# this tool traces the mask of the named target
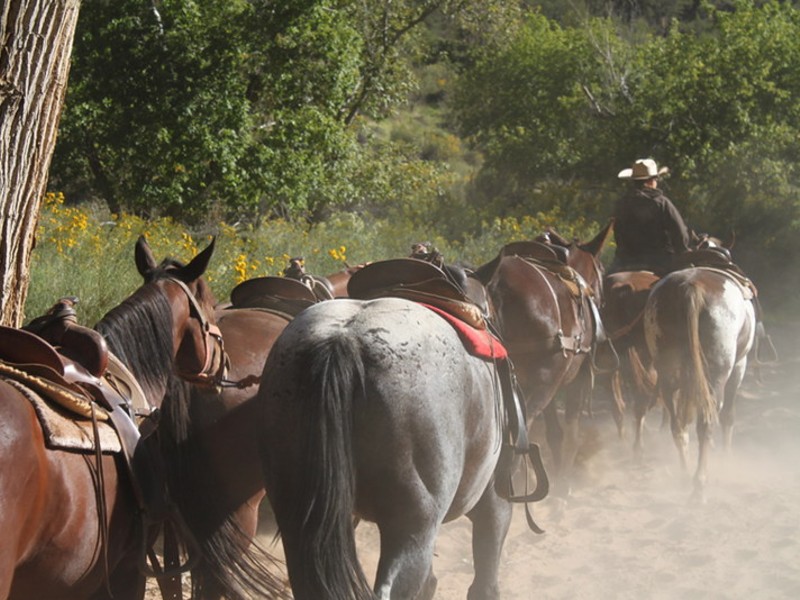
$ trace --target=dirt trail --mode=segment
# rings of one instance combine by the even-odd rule
[[[518,506],[505,544],[501,574],[502,597],[507,600],[587,599],[767,599],[800,598],[800,341],[800,325],[778,332],[781,363],[762,369],[762,385],[750,373],[740,394],[733,452],[724,455],[718,433],[712,454],[706,505],[690,504],[691,476],[682,474],[669,432],[660,428],[660,413],[648,416],[644,460],[638,465],[633,460],[630,440],[619,440],[606,402],[598,401],[593,419],[583,419],[584,459],[578,470],[571,497],[565,501],[550,497],[535,507],[536,520],[547,532],[539,537],[527,529],[522,508]],[[463,518],[444,526],[437,541],[434,568],[439,580],[437,600],[465,599],[472,576],[470,522]],[[360,555],[368,576],[373,576],[378,557],[378,533],[370,524],[361,524],[357,532]]]

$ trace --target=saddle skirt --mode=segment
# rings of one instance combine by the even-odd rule
[[[123,451],[118,433],[108,422],[108,417],[102,409],[98,410],[98,420],[96,424],[97,436],[91,420],[78,417],[60,404],[54,402],[47,396],[38,392],[33,386],[3,375],[1,379],[14,388],[31,403],[41,426],[46,447],[53,450],[62,450],[94,454],[98,449],[107,454],[115,454]]]

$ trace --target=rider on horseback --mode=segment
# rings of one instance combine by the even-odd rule
[[[615,240],[617,248],[610,272],[648,270],[661,274],[669,270],[675,256],[689,250],[690,232],[678,210],[658,186],[659,177],[669,171],[665,166],[659,169],[654,159],[638,159],[631,168],[624,169],[618,174],[619,178],[632,180],[633,185],[616,203],[613,215]]]

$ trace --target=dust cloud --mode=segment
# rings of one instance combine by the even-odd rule
[[[706,504],[691,503],[691,473],[682,473],[669,430],[662,428],[660,412],[648,414],[643,461],[633,460],[630,414],[627,419],[628,439],[619,439],[606,399],[595,400],[593,417],[581,419],[583,449],[570,496],[565,501],[551,496],[533,507],[537,523],[547,531],[539,536],[527,529],[523,508],[517,505],[503,552],[500,575],[501,597],[505,600],[603,600],[770,599],[800,598],[800,323],[770,332],[780,355],[779,363],[760,367],[760,383],[751,367],[738,397],[734,448],[724,454],[718,429],[710,459]],[[438,578],[437,600],[464,600],[473,576],[470,521],[463,517],[443,527],[437,539],[434,570]],[[374,576],[380,551],[376,527],[364,522],[357,529],[358,551],[368,577]],[[281,544],[273,545],[272,531],[267,522],[261,543],[277,556],[282,556]],[[696,459],[696,440],[692,429],[690,461]]]
[[[751,368],[739,394],[733,450],[724,454],[718,429],[710,459],[706,504],[691,503],[693,462],[689,473],[682,473],[669,429],[662,428],[660,412],[648,414],[643,461],[633,460],[632,437],[620,441],[607,402],[598,398],[592,419],[583,417],[581,430],[587,451],[576,472],[571,495],[564,501],[551,496],[534,507],[535,519],[547,532],[538,536],[527,529],[522,506],[515,507],[514,519],[503,551],[501,571],[501,597],[506,600],[707,599],[767,599],[800,598],[800,325],[771,332],[781,358],[777,364],[761,366],[760,384]],[[438,538],[434,568],[439,581],[436,598],[440,600],[465,599],[472,575],[470,522],[463,518],[445,525]],[[361,524],[358,534],[362,560],[369,575],[374,573],[378,555],[378,540],[375,528]],[[692,427],[691,460],[696,460],[696,441]],[[630,435],[632,417],[626,423]]]

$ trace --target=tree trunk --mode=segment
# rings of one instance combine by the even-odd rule
[[[29,268],[40,204],[46,190],[47,176],[53,152],[67,84],[72,46],[81,0],[3,0],[0,4],[0,213],[2,217],[0,234],[0,325],[21,326],[29,281]]]

